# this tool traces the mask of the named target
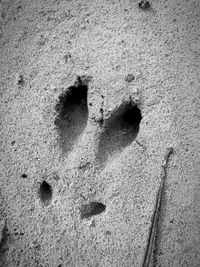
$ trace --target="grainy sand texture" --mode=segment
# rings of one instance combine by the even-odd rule
[[[0,266],[5,267],[143,267],[147,266],[168,267],[200,267],[200,262],[200,61],[200,0],[153,0],[149,1],[127,0],[0,0],[0,226]],[[151,230],[156,228],[151,253],[150,262],[145,266],[145,256],[150,243]],[[160,198],[159,209],[154,209]],[[174,151],[167,155],[170,148]]]

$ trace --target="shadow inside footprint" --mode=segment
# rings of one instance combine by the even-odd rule
[[[132,143],[132,142],[136,137],[139,131],[139,125],[142,118],[140,109],[137,106],[130,103],[124,103],[116,110],[115,110],[111,116],[105,123],[104,129],[101,135],[99,140],[98,153],[98,161],[100,165],[104,165],[110,156],[111,158],[120,151],[127,146]]]
[[[82,82],[81,78],[79,76],[74,86],[69,87],[67,91],[60,96],[58,104],[56,106],[56,110],[58,114],[55,120],[55,125],[57,126],[59,133],[59,143],[61,148],[64,153],[71,151],[75,142],[80,134],[81,134],[87,123],[88,116],[87,97],[88,87],[86,83]]]

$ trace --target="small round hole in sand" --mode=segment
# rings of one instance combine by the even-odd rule
[[[141,0],[138,4],[139,8],[143,9],[144,10],[151,8],[150,7],[150,2],[146,0]]]
[[[49,184],[45,181],[43,181],[40,186],[39,192],[39,196],[41,200],[44,203],[42,204],[48,205],[52,198],[52,188],[50,184]]]

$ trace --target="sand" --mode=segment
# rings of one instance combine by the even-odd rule
[[[141,8],[136,0],[69,1],[53,0],[46,1],[36,0],[0,0],[0,7],[0,80],[0,116],[1,120],[0,153],[0,266],[12,267],[39,266],[43,267],[88,266],[116,267],[121,266],[143,266],[155,205],[163,170],[163,162],[168,148],[172,146],[173,152],[168,161],[157,226],[152,262],[152,266],[186,266],[195,267],[200,266],[200,192],[199,172],[200,136],[199,132],[200,44],[200,2],[192,0],[170,0],[166,1],[152,0],[147,8]]]

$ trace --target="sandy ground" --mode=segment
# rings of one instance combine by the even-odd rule
[[[169,160],[160,211],[152,266],[193,267],[200,267],[200,178],[199,167],[200,139],[199,128],[200,48],[200,2],[195,0],[152,0],[150,8],[140,9],[136,0],[69,1],[55,0],[44,1],[40,0],[0,0],[0,46],[1,50],[0,59],[0,93],[1,97],[0,112],[1,117],[0,156],[1,163],[0,192],[0,266],[14,267],[19,266],[50,266],[54,267],[77,266],[142,266],[147,245],[150,228],[162,172],[162,166],[167,148],[173,147],[174,151]]]

